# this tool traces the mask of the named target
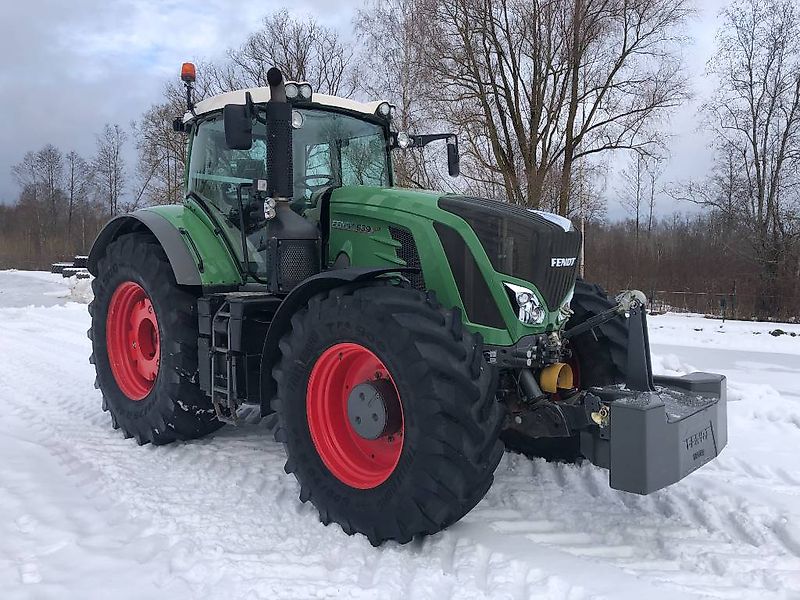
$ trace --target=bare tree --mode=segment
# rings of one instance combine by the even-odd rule
[[[362,74],[361,87],[368,96],[388,100],[397,106],[393,124],[400,131],[422,133],[436,121],[431,103],[425,94],[425,83],[419,72],[422,59],[419,54],[423,49],[415,38],[416,33],[412,23],[415,7],[415,0],[371,0],[366,7],[358,12],[354,21],[355,30],[362,45],[361,52],[362,61],[373,66]],[[399,185],[427,188],[442,187],[442,182],[420,148],[394,152],[393,161],[395,176]]]
[[[335,29],[320,25],[314,18],[300,19],[291,16],[285,9],[264,17],[262,27],[250,35],[241,47],[229,50],[227,60],[220,63],[207,65],[207,82],[216,93],[244,87],[267,86],[266,73],[270,67],[275,66],[281,69],[288,79],[309,81],[317,91],[328,94],[350,96],[358,87],[358,71],[355,64],[353,51]]]
[[[119,201],[123,195],[127,174],[121,149],[127,140],[127,133],[118,125],[106,124],[102,133],[97,136],[97,151],[93,164],[100,196],[113,216],[119,213]]]
[[[185,109],[185,98],[174,98],[164,103],[151,106],[133,126],[138,156],[136,171],[138,180],[132,206],[177,203],[183,199],[183,180],[186,157],[186,136],[173,130],[171,124],[173,119]]]
[[[641,225],[642,210],[646,205],[647,200],[646,181],[646,157],[639,153],[634,153],[629,164],[621,173],[621,187],[619,191],[621,204],[632,214],[635,225],[635,240],[636,250],[638,254]]]
[[[710,130],[714,133],[717,162],[714,175],[704,186],[690,188],[691,200],[719,210],[746,232],[743,241],[750,245],[751,256],[760,268],[761,284],[764,294],[760,309],[762,315],[771,314],[775,307],[771,296],[787,281],[796,281],[798,242],[800,235],[800,70],[800,13],[792,0],[739,0],[723,12],[724,23],[718,35],[718,49],[708,68],[721,82],[714,96],[704,107]]]
[[[73,227],[73,220],[76,210],[79,210],[82,218],[82,232],[85,232],[85,209],[93,179],[90,165],[74,151],[70,151],[65,156],[66,171],[65,180],[65,191],[67,199],[67,221],[66,234],[68,243],[72,243]],[[82,235],[81,247],[85,247],[85,240]]]
[[[645,162],[645,168],[648,185],[648,202],[647,207],[648,211],[647,228],[648,237],[652,232],[654,221],[654,216],[657,196],[659,195],[660,191],[657,185],[660,178],[663,172],[663,157],[656,155],[650,155]]]
[[[47,221],[52,225],[58,221],[59,211],[59,202],[62,198],[61,193],[61,187],[64,169],[64,157],[60,150],[51,144],[47,144],[36,152],[27,152],[22,161],[18,164],[12,167],[12,172],[20,185],[24,187],[28,186],[34,198],[46,203],[49,215]]]
[[[37,152],[36,157],[39,169],[41,182],[43,186],[45,196],[49,206],[51,223],[55,224],[58,220],[59,212],[58,204],[62,194],[61,189],[64,167],[64,157],[60,150],[50,143]]]
[[[683,39],[680,30],[691,11],[687,0],[416,0],[415,38],[424,48],[422,69],[429,74],[430,96],[440,98],[441,113],[464,134],[464,151],[481,169],[480,178],[500,183],[510,201],[539,208],[550,184],[556,186],[559,213],[569,214],[569,196],[573,165],[583,157],[621,149],[635,149],[644,153],[656,144],[655,124],[688,96],[677,45]]]

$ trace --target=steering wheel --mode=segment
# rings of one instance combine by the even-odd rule
[[[336,180],[334,176],[329,174],[312,174],[304,176],[300,179],[295,179],[295,185],[307,189],[310,197],[306,198],[304,194],[294,198],[290,204],[295,212],[302,214],[307,209],[315,207],[318,200],[317,195],[326,188],[335,184]],[[308,183],[315,180],[323,181],[322,183],[314,184]]]
[[[303,187],[313,193],[327,186],[334,184],[336,180],[332,174],[311,174],[310,175],[306,175],[300,180],[295,180],[295,183]],[[314,180],[322,180],[322,183],[314,184],[308,183]]]

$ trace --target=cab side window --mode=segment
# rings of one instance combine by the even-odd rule
[[[189,190],[196,193],[226,214],[237,205],[236,186],[241,183],[250,183],[254,179],[265,179],[266,139],[265,126],[259,122],[254,123],[254,136],[252,148],[248,150],[230,150],[225,143],[223,124],[221,117],[202,122],[199,126],[192,144],[191,158],[189,169]]]
[[[355,136],[344,144],[341,151],[342,173],[342,185],[371,185],[376,186],[387,185],[388,181],[387,164],[383,157],[385,142],[380,134],[376,135]]]

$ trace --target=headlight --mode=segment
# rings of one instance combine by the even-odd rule
[[[411,137],[405,132],[402,131],[397,133],[397,146],[402,149],[408,148],[411,144]]]
[[[310,101],[312,97],[312,86],[308,83],[304,82],[299,85],[299,94],[301,98],[307,101]]]
[[[284,89],[287,99],[293,99],[297,97],[299,93],[299,89],[298,84],[291,82],[285,84]]]
[[[264,208],[264,218],[267,220],[273,220],[276,216],[276,201],[272,198],[268,198],[264,200],[263,210]]]
[[[540,303],[538,298],[533,291],[524,287],[506,282],[503,283],[506,288],[510,298],[517,309],[517,315],[520,322],[529,325],[536,325],[544,322],[546,314]]]
[[[303,114],[296,110],[292,110],[291,124],[294,129],[301,129],[304,123],[304,119]]]
[[[392,107],[390,103],[386,102],[382,102],[377,106],[376,113],[380,116],[387,119],[391,117],[392,111]]]

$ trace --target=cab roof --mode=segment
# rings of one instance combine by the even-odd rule
[[[196,103],[195,112],[197,116],[220,110],[227,104],[245,105],[245,94],[249,92],[254,103],[258,104],[267,102],[270,98],[270,87],[255,87],[227,92],[213,96]],[[314,92],[312,98],[312,103],[370,115],[374,115],[378,105],[383,101],[375,101],[364,103],[336,96],[322,94]],[[187,122],[194,117],[191,113],[186,112],[182,121]]]

